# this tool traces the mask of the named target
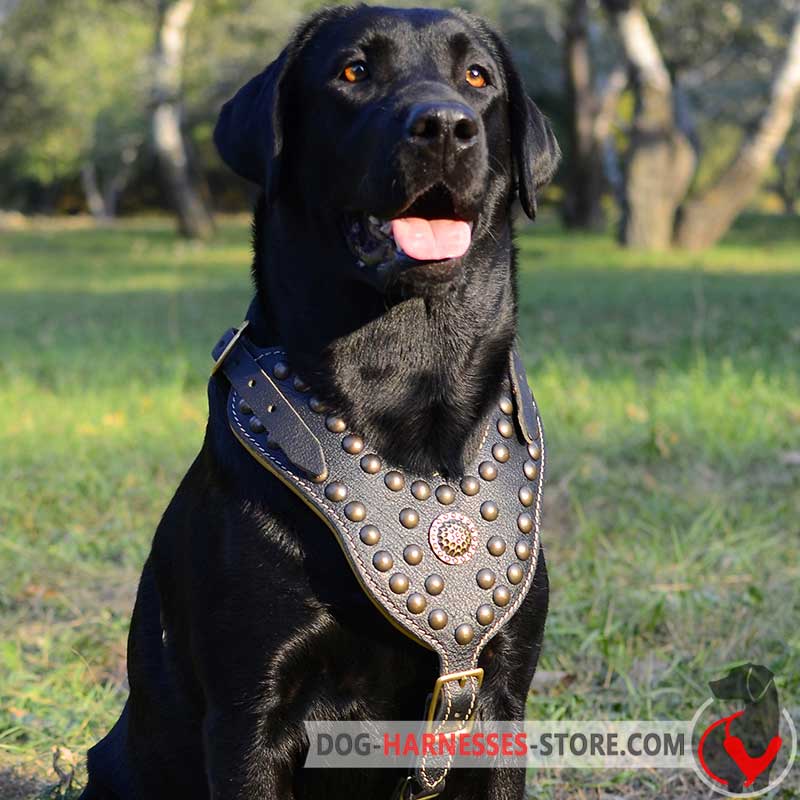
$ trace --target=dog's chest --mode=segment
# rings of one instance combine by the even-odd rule
[[[393,467],[339,416],[315,398],[306,384],[291,371],[281,348],[258,349],[240,344],[225,357],[224,370],[231,386],[227,402],[228,422],[237,439],[256,460],[275,475],[327,523],[366,595],[399,630],[438,653],[445,673],[476,669],[481,649],[514,614],[531,586],[538,556],[543,457],[541,424],[527,385],[511,377],[497,407],[490,409],[483,423],[483,437],[477,457],[459,482],[448,482],[435,475],[412,475]]]

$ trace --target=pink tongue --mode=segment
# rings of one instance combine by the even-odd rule
[[[460,220],[444,219],[431,220],[419,218],[398,218],[391,221],[392,231],[396,244],[410,257],[417,260],[435,260],[455,258],[463,255],[471,244],[471,231],[468,223]]]

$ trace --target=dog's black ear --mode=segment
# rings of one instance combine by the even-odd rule
[[[280,87],[290,58],[286,49],[261,73],[254,77],[229,100],[223,106],[214,131],[214,140],[221,157],[232,170],[242,177],[262,187],[269,202],[273,197],[278,183],[278,174],[283,143],[280,101]]]
[[[557,169],[561,153],[549,122],[536,105],[527,95],[521,78],[513,62],[508,47],[499,37],[495,37],[505,74],[508,94],[512,154],[515,166],[520,204],[530,220],[535,218],[537,208],[536,192],[550,181]]]

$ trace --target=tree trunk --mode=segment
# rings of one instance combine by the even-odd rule
[[[181,234],[189,238],[207,238],[213,231],[213,220],[204,200],[199,178],[192,170],[188,149],[182,130],[182,109],[180,101],[183,56],[185,48],[187,26],[194,7],[194,0],[158,0],[159,23],[154,56],[154,106],[152,120],[153,138],[162,173],[175,209]]]
[[[733,161],[716,181],[683,208],[676,233],[676,241],[680,246],[692,249],[708,247],[720,239],[757,191],[775,156],[791,127],[795,103],[800,92],[800,10],[795,16],[789,44],[783,65],[777,73],[770,92],[770,101],[753,134],[747,138]]]
[[[601,147],[594,134],[597,100],[593,85],[588,26],[589,14],[587,0],[572,0],[567,10],[567,19],[565,28],[564,51],[568,104],[571,114],[570,141],[570,168],[563,208],[564,222],[570,227],[590,229],[602,229],[605,224],[605,216],[601,205],[604,182],[603,164]]]
[[[624,208],[625,203],[624,180],[613,136],[613,126],[620,97],[628,84],[627,71],[621,67],[617,67],[608,76],[600,93],[599,109],[594,122],[594,136],[598,146],[606,184],[609,186],[619,207]]]
[[[116,216],[120,196],[129,183],[142,141],[137,135],[134,141],[130,141],[122,147],[120,154],[120,166],[107,183],[103,191],[106,212],[111,219]]]
[[[104,196],[99,187],[96,168],[93,161],[85,161],[81,168],[81,181],[82,187],[88,208],[93,218],[98,222],[107,222],[109,218],[108,210],[106,205]]]
[[[642,9],[634,2],[617,2],[605,0],[605,5],[612,14],[633,77],[636,94],[636,107],[625,171],[625,198],[621,235],[622,241],[628,246],[652,249],[665,249],[671,245],[675,213],[687,190],[694,172],[696,156],[688,140],[676,123],[671,79]]]
[[[800,174],[784,143],[776,158],[778,173],[775,190],[783,204],[785,214],[794,215],[796,210],[795,206],[797,197],[800,192]]]

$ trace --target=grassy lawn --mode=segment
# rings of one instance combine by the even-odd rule
[[[529,374],[545,419],[550,458],[543,533],[552,578],[551,615],[541,667],[547,679],[530,694],[530,716],[537,718],[689,718],[708,694],[706,683],[735,661],[753,660],[775,671],[783,702],[800,720],[800,220],[750,216],[716,249],[703,255],[645,255],[620,251],[608,237],[566,234],[549,221],[526,228],[521,236],[521,336]],[[167,222],[141,220],[103,231],[54,225],[0,234],[0,780],[1,800],[52,796],[51,749],[58,744],[80,756],[115,720],[125,698],[125,636],[138,574],[158,518],[202,441],[209,351],[220,331],[240,320],[250,296],[246,221],[225,221],[212,245],[195,247],[176,241]],[[531,797],[703,796],[681,775],[565,772],[531,775]],[[798,792],[800,768],[789,778]]]

